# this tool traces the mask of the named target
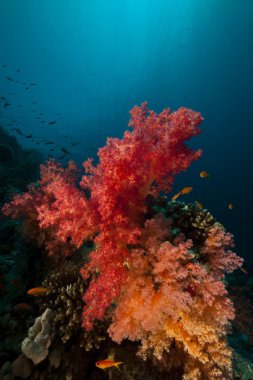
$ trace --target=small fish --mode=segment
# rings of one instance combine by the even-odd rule
[[[210,174],[206,171],[201,171],[199,175],[200,175],[201,178],[206,179],[210,178]]]
[[[39,84],[36,83],[30,83],[30,86],[35,86]]]
[[[6,79],[10,81],[14,81],[13,80],[11,77],[7,76],[6,75]]]
[[[245,274],[248,275],[248,271],[243,267],[238,268]]]
[[[49,288],[37,287],[30,289],[27,291],[28,296],[29,295],[31,295],[36,297],[39,296],[43,295],[49,292],[50,291]]]
[[[179,198],[179,197],[181,194],[179,191],[178,193],[174,195],[171,199],[173,201],[174,201]]]
[[[16,71],[17,73],[21,72],[21,69],[17,69]]]
[[[3,64],[2,67],[5,68],[9,65],[6,64]]]
[[[48,141],[44,144],[47,145],[54,144],[54,142],[50,141]]]
[[[63,148],[61,148],[61,151],[66,154],[69,154],[69,151],[67,149]]]
[[[229,202],[228,207],[231,211],[233,208],[234,207],[232,203],[230,203]]]
[[[203,209],[203,205],[199,202],[196,200],[195,199],[195,204],[196,204],[198,208]]]
[[[25,138],[30,138],[28,139],[32,138],[32,134],[28,134],[30,135],[25,135]]]
[[[48,122],[48,125],[52,125],[56,123],[56,121],[52,121]]]
[[[59,160],[63,160],[61,159],[65,158],[65,155],[62,156],[57,159]]]
[[[193,187],[191,186],[187,186],[189,187],[184,187],[180,192],[181,195],[188,194],[193,190]]]
[[[22,131],[18,128],[14,128],[14,129],[19,135],[23,136],[23,135]]]
[[[15,305],[14,305],[13,309],[15,310],[13,311],[25,311],[32,312],[33,310],[32,306],[28,305],[30,304],[24,303],[19,303]]]
[[[31,87],[26,87],[25,90],[29,90],[30,88]]]
[[[5,101],[4,106],[4,108],[6,108],[10,106],[12,104],[7,101]]]
[[[51,148],[53,149],[50,149],[50,151],[55,151],[55,148]]]
[[[105,370],[107,368],[115,367],[120,371],[119,367],[117,367],[125,362],[117,362],[113,360],[109,359],[104,359],[106,360],[101,360],[96,362],[96,366],[101,369]]]
[[[37,104],[37,102],[36,101],[32,101],[32,104]]]

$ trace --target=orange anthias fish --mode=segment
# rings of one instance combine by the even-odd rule
[[[178,193],[174,195],[171,199],[173,200],[171,201],[175,201],[181,194],[179,191]]]
[[[32,306],[31,306],[26,303],[20,303],[13,306],[15,307],[13,309],[16,311],[25,311],[32,312],[33,310]]]
[[[205,171],[201,171],[200,173],[200,177],[206,179],[210,178],[210,174],[209,173]]]
[[[196,200],[195,199],[195,204],[196,204],[198,208],[203,209],[203,205],[199,202]]]
[[[49,292],[50,290],[49,288],[37,287],[34,288],[30,289],[27,292],[28,295],[36,296],[40,296],[45,294]]]
[[[111,359],[104,359],[106,360],[101,360],[96,362],[96,366],[101,369],[105,370],[107,368],[115,367],[120,371],[119,367],[117,367],[125,362],[117,362]]]
[[[230,210],[234,208],[232,207],[234,207],[232,203],[230,203],[229,202],[228,207]]]
[[[185,194],[189,194],[193,189],[193,187],[191,186],[187,186],[189,187],[184,187],[180,192],[180,194],[184,195]]]

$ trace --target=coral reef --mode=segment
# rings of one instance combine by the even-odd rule
[[[108,138],[106,146],[98,151],[99,162],[95,167],[90,159],[84,162],[85,171],[79,183],[80,171],[71,160],[66,168],[52,160],[40,166],[40,179],[29,187],[26,193],[17,195],[2,207],[4,215],[23,220],[23,230],[34,244],[58,262],[60,266],[49,269],[42,285],[49,289],[48,294],[38,302],[42,311],[52,309],[50,325],[52,330],[46,329],[47,336],[39,360],[26,352],[36,365],[32,370],[31,379],[54,379],[54,372],[57,368],[57,379],[78,379],[81,371],[89,372],[89,379],[96,379],[96,370],[89,371],[90,362],[105,358],[112,342],[106,334],[106,329],[113,341],[121,345],[118,349],[118,359],[125,362],[123,356],[124,348],[139,355],[137,367],[141,369],[141,376],[148,377],[146,368],[157,378],[162,374],[163,378],[191,380],[214,379],[232,379],[233,373],[232,362],[233,352],[227,342],[227,335],[231,330],[231,322],[235,316],[235,311],[226,289],[225,274],[230,273],[241,266],[244,261],[231,251],[233,237],[214,218],[207,210],[178,202],[167,203],[159,197],[160,193],[170,193],[176,174],[187,169],[192,162],[200,157],[201,150],[193,151],[184,142],[200,132],[199,125],[202,120],[201,114],[183,107],[172,113],[167,108],[158,114],[148,109],[145,102],[139,107],[131,109],[130,131],[126,131],[122,139]],[[127,362],[122,371],[124,379],[139,378]],[[107,372],[110,379],[119,379],[119,374],[112,369]],[[90,252],[82,254],[85,242],[93,243]],[[42,318],[34,324],[42,328]],[[28,348],[32,347],[33,341],[26,341]],[[33,340],[38,336],[30,330]],[[124,339],[132,341],[124,346]]]
[[[43,286],[50,289],[48,296],[42,300],[40,307],[43,310],[47,308],[54,308],[54,314],[52,322],[55,330],[63,343],[66,343],[68,340],[78,336],[79,344],[80,347],[84,347],[87,352],[94,347],[98,350],[105,337],[106,327],[105,323],[96,323],[93,330],[90,333],[81,328],[83,303],[82,298],[85,288],[84,284],[79,272],[81,267],[70,261],[66,261],[57,269],[48,274],[43,282]]]
[[[193,240],[194,244],[198,245],[204,242],[207,237],[210,228],[216,221],[214,217],[210,213],[207,209],[201,209],[195,204],[186,204],[182,202],[177,202],[168,202],[166,209],[166,215],[172,222],[173,227],[177,229],[176,233],[181,232],[188,238]]]

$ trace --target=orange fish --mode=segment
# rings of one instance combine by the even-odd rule
[[[232,203],[230,203],[229,202],[228,207],[230,210],[234,208],[232,207],[234,207]]]
[[[40,296],[45,294],[49,292],[50,290],[49,288],[37,287],[34,288],[30,289],[27,292],[28,295],[36,296]]]
[[[199,207],[197,208],[203,209],[203,205],[199,202],[195,200],[195,204]]]
[[[27,311],[32,312],[33,310],[32,306],[31,306],[26,303],[19,303],[15,305],[14,306],[14,310],[17,311]]]
[[[178,193],[174,195],[171,199],[173,200],[171,201],[175,201],[181,194],[179,191]]]
[[[181,195],[188,194],[193,190],[193,187],[191,186],[187,186],[189,187],[184,187],[180,192]]]
[[[120,371],[119,367],[117,367],[125,362],[117,362],[111,359],[104,359],[106,360],[101,360],[96,362],[96,366],[101,369],[105,370],[106,368],[110,368],[114,366],[115,367]]]
[[[201,171],[200,173],[200,177],[206,179],[210,178],[210,174],[209,173],[205,171]]]
[[[248,275],[248,271],[243,267],[238,268],[245,274]]]

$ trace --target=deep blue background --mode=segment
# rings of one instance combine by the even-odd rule
[[[0,107],[1,124],[10,129],[14,127],[21,129],[23,133],[34,135],[32,140],[16,135],[20,142],[26,147],[37,147],[48,157],[52,145],[43,145],[46,140],[58,141],[59,146],[53,154],[57,158],[61,157],[60,147],[65,147],[79,164],[88,156],[94,156],[98,146],[104,145],[107,136],[121,137],[129,119],[129,109],[146,100],[151,108],[159,113],[165,106],[174,110],[181,106],[186,106],[201,112],[206,120],[202,123],[203,133],[190,143],[195,147],[202,147],[204,151],[203,157],[186,173],[180,174],[175,183],[175,192],[183,186],[193,185],[194,191],[183,199],[191,201],[200,200],[235,236],[238,253],[252,261],[253,209],[252,204],[253,174],[253,40],[253,0],[54,0],[0,0],[0,96],[6,96],[11,105],[6,108]],[[210,180],[200,180],[199,170],[208,170],[211,174]],[[234,203],[234,210],[228,210],[228,202]],[[49,126],[48,121],[57,120],[56,124]],[[71,141],[80,143],[71,147]],[[13,81],[6,80],[6,76],[12,77]],[[28,86],[31,82],[39,85]]]

